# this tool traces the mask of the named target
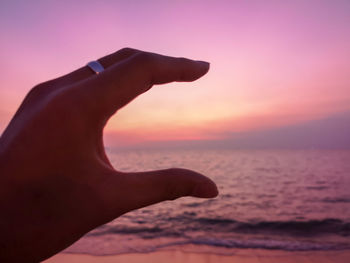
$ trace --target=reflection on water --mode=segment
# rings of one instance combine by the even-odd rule
[[[287,151],[248,151],[224,150],[192,151],[188,150],[162,151],[139,151],[117,152],[110,150],[109,155],[113,165],[121,171],[140,171],[176,167],[190,168],[208,176],[216,182],[221,194],[217,199],[203,200],[189,197],[170,202],[166,202],[129,213],[91,232],[67,250],[71,252],[81,252],[99,255],[129,252],[144,252],[186,244],[191,244],[201,250],[230,254],[233,248],[258,248],[292,250],[311,250],[344,249],[350,248],[350,157],[350,151],[303,151],[299,150]]]

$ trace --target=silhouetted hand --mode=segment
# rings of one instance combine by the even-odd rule
[[[173,169],[136,173],[124,173],[116,171],[110,163],[105,153],[102,139],[104,126],[109,118],[119,109],[156,84],[162,84],[174,81],[193,81],[204,75],[209,69],[209,63],[189,60],[184,58],[175,58],[126,48],[98,60],[107,69],[99,74],[94,74],[88,67],[84,67],[65,76],[38,85],[30,91],[0,139],[0,262],[36,262],[47,258],[67,247],[89,231],[130,211],[166,200],[171,200],[184,196],[191,196],[207,198],[215,197],[218,193],[215,184],[209,179],[195,172],[183,169]]]

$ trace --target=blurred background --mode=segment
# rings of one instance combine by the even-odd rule
[[[200,200],[189,198],[160,204],[130,213],[91,232],[66,251],[73,253],[85,253],[97,255],[137,252],[148,252],[171,247],[191,245],[191,250],[229,254],[235,253],[234,248],[252,248],[296,251],[339,250],[350,249],[350,93],[350,0],[234,1],[195,0],[159,1],[155,0],[143,1],[65,1],[2,1],[0,3],[1,38],[0,45],[0,132],[3,131],[25,95],[34,85],[70,72],[100,57],[125,47],[129,47],[169,55],[209,61],[212,67],[207,75],[194,83],[175,83],[156,87],[136,99],[116,114],[107,125],[104,138],[108,156],[115,167],[123,171],[139,171],[172,167],[184,167],[194,169],[212,178],[218,185],[221,194],[214,200]]]

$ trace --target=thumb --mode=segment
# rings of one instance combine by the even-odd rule
[[[118,182],[114,186],[118,188],[118,192],[114,187],[113,195],[108,195],[114,200],[110,200],[115,210],[113,214],[118,215],[140,208],[167,200],[173,200],[185,196],[190,196],[202,198],[212,198],[218,196],[218,191],[214,182],[208,178],[200,174],[190,170],[175,168],[170,169],[146,172],[121,174],[119,173],[115,177]],[[111,184],[109,187],[113,187]]]

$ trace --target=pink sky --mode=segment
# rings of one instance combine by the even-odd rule
[[[20,102],[31,87],[38,83],[74,70],[89,61],[127,46],[174,56],[184,56],[211,62],[211,70],[206,76],[194,83],[178,83],[162,86],[157,86],[128,105],[112,118],[106,128],[108,145],[121,140],[126,144],[146,140],[220,139],[225,132],[243,132],[287,125],[320,118],[350,109],[350,1],[215,1],[208,1],[80,1],[80,4],[64,1],[2,1],[0,7],[1,34],[0,65],[2,76],[0,80],[0,133],[4,129]]]

